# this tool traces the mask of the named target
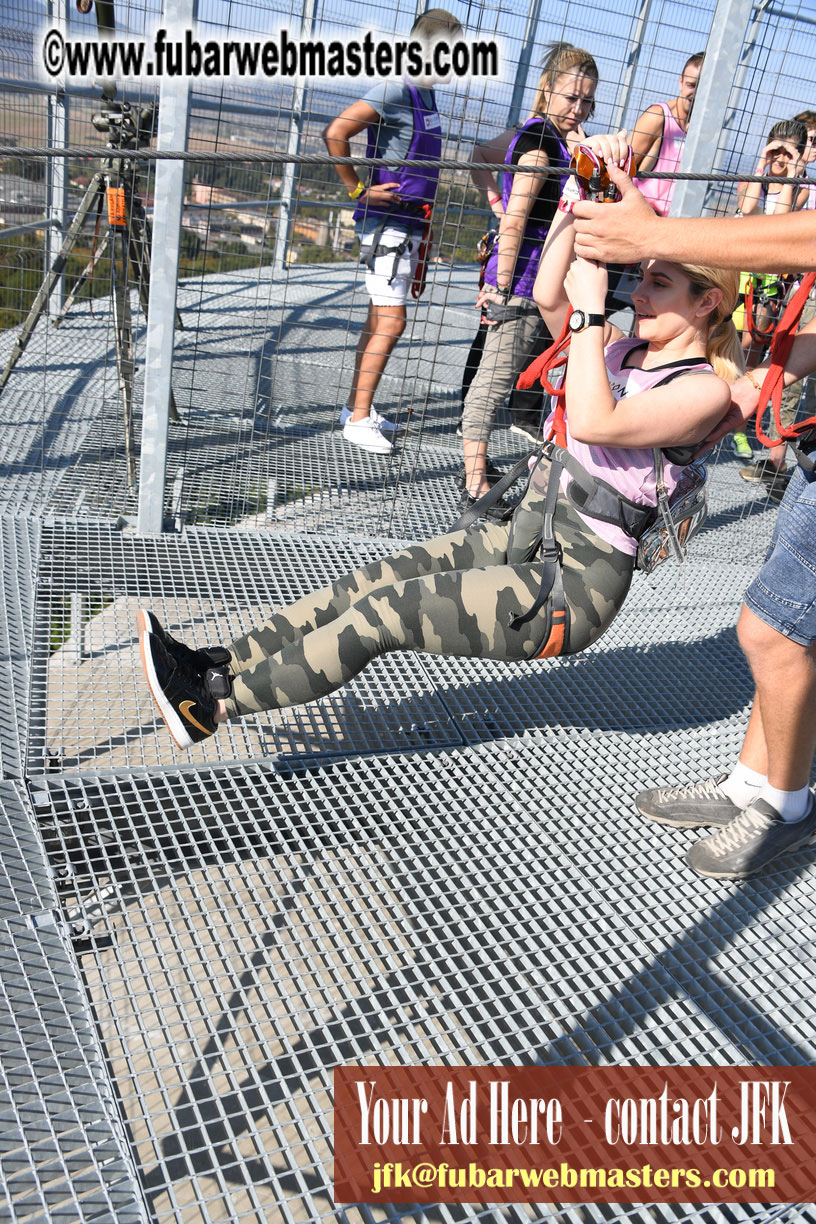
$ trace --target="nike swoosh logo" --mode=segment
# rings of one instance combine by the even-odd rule
[[[180,703],[179,709],[182,715],[194,726],[207,735],[212,734],[211,730],[203,725],[192,715],[191,710],[195,708],[196,702],[189,700]]]

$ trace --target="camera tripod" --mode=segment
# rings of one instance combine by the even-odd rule
[[[92,177],[64,239],[62,246],[36,295],[0,378],[0,394],[44,311],[88,218],[95,212],[97,234],[105,208],[108,228],[53,324],[59,326],[105,251],[109,252],[112,302],[118,384],[122,403],[128,488],[135,486],[135,443],[133,413],[134,352],[130,296],[131,277],[135,281],[145,317],[148,309],[150,264],[149,237],[143,203],[136,188],[137,163],[135,159],[106,157]],[[105,94],[107,107],[92,118],[97,131],[115,131],[115,139],[108,142],[108,148],[135,149],[152,136],[155,108],[151,105],[136,113],[128,102],[113,102],[109,89]],[[177,421],[179,417],[171,390],[169,419]],[[177,326],[182,327],[177,311]]]

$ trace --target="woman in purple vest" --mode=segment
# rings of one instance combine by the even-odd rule
[[[415,274],[426,217],[435,199],[439,168],[374,167],[363,183],[353,166],[339,164],[334,167],[356,206],[354,216],[370,302],[368,315],[356,349],[354,372],[349,397],[340,414],[344,440],[370,452],[389,455],[396,426],[378,413],[372,402],[390,355],[405,328],[407,299]],[[330,154],[350,157],[350,139],[363,131],[367,132],[366,157],[439,160],[443,138],[431,81],[417,79],[416,84],[398,80],[381,83],[347,108],[325,128],[324,141]],[[444,9],[430,9],[415,21],[411,36],[431,42],[457,38],[463,33],[459,21]]]
[[[485,284],[476,301],[488,326],[482,358],[465,400],[462,422],[465,470],[465,485],[459,509],[464,510],[488,490],[488,442],[498,410],[530,354],[541,319],[532,298],[542,245],[558,204],[563,179],[557,168],[567,168],[573,144],[583,137],[582,124],[592,113],[598,78],[597,64],[589,53],[568,44],[554,44],[546,58],[531,115],[524,124],[476,147],[474,161],[535,169],[538,173],[504,174],[501,192],[492,171],[475,169],[471,175],[476,186],[485,191],[494,214],[500,219],[499,238],[485,272]],[[498,518],[508,508],[500,503],[491,511]]]

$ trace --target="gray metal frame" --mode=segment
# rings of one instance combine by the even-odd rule
[[[65,234],[68,210],[67,162],[61,158],[48,160],[46,168],[46,218],[48,223],[45,233],[44,260],[44,272],[52,266],[61,246]],[[47,143],[49,147],[63,148],[68,146],[69,94],[63,86],[47,95]],[[47,0],[47,18],[50,25],[60,24],[64,29],[67,25],[67,0]],[[62,274],[57,283],[53,298],[49,298],[48,309],[51,316],[58,316],[65,302],[65,283]]]
[[[145,352],[145,372],[138,522],[138,531],[148,534],[162,532],[163,526],[167,455],[167,435],[171,409],[178,275],[185,172],[184,162],[159,161],[155,174],[155,199],[151,248],[151,272]],[[162,78],[157,139],[157,149],[186,149],[190,99],[189,78]],[[198,0],[164,0],[164,19],[170,29],[194,26]]]
[[[718,0],[706,49],[706,57],[700,77],[683,153],[682,170],[687,173],[705,172],[711,169],[711,132],[722,132],[725,125],[728,105],[753,7],[753,0]],[[703,215],[709,186],[706,182],[679,180],[672,197],[671,216],[688,217]]]
[[[289,162],[284,165],[279,201],[273,263],[273,274],[280,279],[286,272],[286,257],[289,243],[296,171],[295,163]],[[300,153],[305,92],[305,85],[299,81],[294,90],[290,125],[286,151],[289,155]],[[311,38],[314,33],[316,6],[315,0],[303,0],[300,28],[301,38]]]

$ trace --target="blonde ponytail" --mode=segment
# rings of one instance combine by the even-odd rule
[[[708,333],[706,343],[706,357],[717,375],[730,384],[745,372],[745,357],[739,333],[732,319],[732,314],[738,303],[740,274],[736,271],[689,264],[676,264],[678,268],[689,278],[692,297],[701,297],[709,288],[719,288],[722,294],[721,300],[708,317]]]
[[[709,334],[706,346],[706,355],[716,374],[730,384],[745,372],[746,364],[740,335],[730,315],[718,323]]]

